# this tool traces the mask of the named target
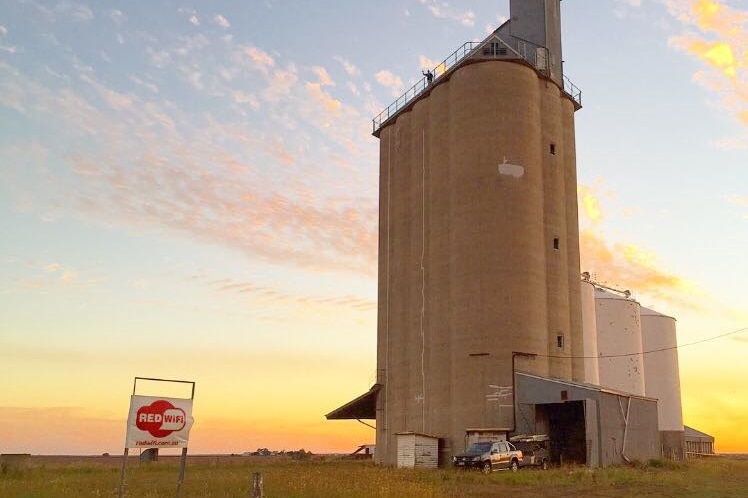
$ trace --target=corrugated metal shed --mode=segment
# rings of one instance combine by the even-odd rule
[[[659,439],[657,403],[655,399],[593,385],[556,379],[550,379],[518,371],[517,376],[517,432],[527,434],[548,434],[551,440],[552,460],[557,463],[566,462],[585,463],[592,467],[622,464],[632,460],[646,461],[650,459],[661,458]]]
[[[705,455],[710,455],[714,454],[714,444],[715,438],[712,436],[687,426],[684,426],[685,449],[687,457],[697,457]]]
[[[397,468],[429,468],[434,469],[438,467],[438,450],[439,438],[435,436],[426,434],[411,432],[396,433],[397,443]]]

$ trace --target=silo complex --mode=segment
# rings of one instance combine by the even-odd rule
[[[681,399],[675,319],[647,308],[641,307],[641,323],[643,348],[647,352],[644,356],[644,368],[646,383],[646,396],[658,399],[658,424],[660,432],[663,455],[673,459],[683,459],[684,433]]]
[[[599,378],[601,386],[645,397],[645,380],[640,313],[640,304],[634,300],[603,289],[599,288],[595,290],[597,337]]]
[[[653,357],[652,380],[645,373],[642,331],[647,347],[674,343],[674,323],[640,308],[630,295],[591,281],[588,273],[580,283],[574,114],[581,106],[581,94],[561,73],[560,0],[510,0],[510,19],[481,42],[467,42],[373,120],[374,134],[380,141],[377,383],[367,392],[325,415],[331,420],[376,419],[376,462],[395,466],[399,454],[417,454],[432,463],[434,447],[442,465],[472,442],[543,434],[552,450],[551,461],[602,466],[661,457],[661,447],[672,448],[682,428],[676,354]],[[411,440],[429,441],[428,450],[407,446]]]
[[[439,436],[443,440],[442,457],[464,450],[466,431],[471,428],[513,431],[513,368],[552,378],[584,380],[584,361],[570,356],[582,356],[574,119],[579,103],[564,89],[560,72],[560,33],[559,0],[512,0],[512,19],[430,83],[407,105],[374,125],[380,141],[379,307],[378,334],[377,458],[384,463],[395,463],[395,433],[413,431]],[[529,359],[526,354],[546,355]]]

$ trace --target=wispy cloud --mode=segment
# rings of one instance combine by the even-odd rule
[[[735,195],[731,195],[726,198],[726,199],[729,203],[733,205],[740,206],[748,207],[748,197],[743,197]]]
[[[253,109],[257,109],[261,106],[256,96],[252,94],[248,94],[239,90],[237,90],[231,93],[235,101],[240,104],[246,104]]]
[[[36,262],[27,262],[22,265],[28,273],[24,276],[15,280],[13,286],[16,291],[29,292],[39,291],[44,292],[52,288],[59,287],[63,287],[67,289],[87,289],[96,286],[102,282],[102,277],[87,276],[81,277],[80,273],[77,269],[54,262],[52,263],[40,264]]]
[[[293,306],[311,309],[319,309],[319,306],[327,306],[335,308],[344,308],[357,312],[368,312],[376,309],[377,305],[374,300],[352,295],[332,296],[325,296],[310,294],[305,295],[288,293],[280,289],[247,281],[241,281],[228,278],[224,279],[209,279],[203,275],[195,274],[186,277],[190,281],[202,281],[218,292],[229,293],[250,298],[259,303],[271,302],[284,307]]]
[[[438,0],[419,0],[421,4],[427,7],[431,14],[435,17],[441,19],[446,19],[456,21],[462,25],[468,27],[474,26],[475,22],[475,13],[471,10],[461,10],[451,7],[447,2]]]
[[[266,74],[275,64],[275,60],[268,54],[262,50],[256,47],[245,47],[243,50],[244,54],[249,58],[254,68]]]
[[[86,74],[81,74],[79,78],[92,86],[98,93],[113,109],[122,110],[129,108],[133,105],[134,100],[134,96],[115,91],[103,85],[90,75]]]
[[[127,18],[122,11],[117,9],[114,9],[109,12],[109,18],[116,23],[119,24],[127,20]]]
[[[604,219],[601,201],[603,186],[599,183],[591,186],[579,185],[578,190],[580,217],[580,247],[582,271],[587,271],[593,274],[596,280],[621,288],[625,288],[644,295],[678,305],[695,306],[700,292],[693,282],[666,269],[655,252],[647,249],[635,241],[608,241],[602,229]]]
[[[748,135],[741,137],[727,137],[720,139],[712,141],[711,145],[717,149],[726,150],[741,150],[748,149]]]
[[[590,229],[580,231],[581,266],[583,271],[589,271],[599,281],[621,288],[630,289],[636,293],[677,305],[691,307],[698,306],[700,294],[694,283],[663,268],[658,256],[653,252],[633,243],[611,243],[605,240],[601,233]]]
[[[732,195],[726,197],[726,201],[730,204],[742,208],[748,208],[748,197],[742,196]],[[744,219],[748,220],[748,211],[743,216]]]
[[[329,74],[325,68],[320,66],[314,66],[311,68],[313,72],[318,78],[318,82],[320,86],[335,86],[335,82],[331,78]]]
[[[583,185],[579,185],[577,189],[578,191],[579,205],[587,219],[594,223],[595,223],[601,220],[602,215],[599,201],[598,201],[596,189],[593,187]]]
[[[217,14],[214,18],[214,22],[219,26],[225,29],[229,28],[231,25],[229,21],[222,15],[221,14]]]
[[[421,69],[433,69],[437,64],[438,63],[425,56],[421,55],[419,57],[419,65]]]
[[[688,54],[702,63],[705,68],[693,74],[695,81],[713,92],[719,98],[724,109],[748,127],[748,10],[732,7],[722,0],[663,0],[669,13],[682,24],[686,31],[670,38],[669,42],[672,47]],[[727,139],[715,144],[723,148],[745,148],[745,139]]]
[[[62,1],[57,4],[53,10],[57,13],[64,14],[70,17],[72,21],[81,22],[91,22],[95,17],[93,11],[86,4],[78,4],[67,1]]]
[[[18,51],[17,47],[13,46],[0,44],[0,51],[5,52],[10,54],[14,54]],[[0,25],[0,37],[3,37],[7,35],[8,31],[3,25]]]
[[[379,84],[388,88],[391,90],[393,96],[398,96],[402,94],[403,90],[403,83],[402,79],[398,76],[394,75],[391,71],[387,70],[381,70],[375,74],[375,79]]]
[[[492,33],[494,31],[508,20],[508,18],[504,16],[499,16],[495,19],[497,20],[493,23],[487,24],[484,29],[485,33],[488,34]]]
[[[341,64],[346,72],[350,77],[356,77],[361,75],[361,71],[354,64],[347,60],[339,56],[335,56],[333,59]]]
[[[137,85],[147,89],[151,92],[155,94],[159,94],[159,88],[156,84],[151,81],[146,80],[134,75],[130,75],[130,80]]]
[[[31,200],[28,208],[43,216],[52,205],[63,216],[83,216],[106,223],[135,228],[156,227],[239,250],[250,258],[311,271],[348,271],[370,276],[376,273],[377,231],[376,181],[367,165],[373,164],[376,148],[363,149],[372,142],[367,117],[340,96],[330,71],[322,65],[302,66],[257,47],[239,44],[210,34],[178,35],[161,42],[156,36],[143,49],[153,63],[113,81],[91,68],[78,70],[78,78],[63,86],[49,85],[35,71],[24,72],[6,62],[0,62],[0,105],[32,120],[54,123],[69,140],[63,151],[55,145],[49,155],[55,160],[39,159],[35,167],[45,171],[37,185],[19,185],[12,195]],[[162,98],[158,85],[167,71],[192,101],[187,106]],[[19,154],[0,149],[8,168],[21,176],[25,163],[6,160]],[[359,74],[352,63],[346,73]],[[224,100],[219,116],[214,105]],[[199,106],[201,101],[211,101],[211,108]],[[283,138],[278,129],[294,131]],[[79,147],[82,137],[91,147]],[[185,20],[195,13],[184,12]],[[47,195],[37,195],[43,187]]]
[[[61,196],[71,195],[78,211],[96,219],[114,220],[134,226],[154,225],[192,234],[201,239],[213,241],[238,248],[253,257],[281,264],[320,270],[345,270],[372,275],[376,270],[376,227],[377,211],[375,199],[328,197],[304,186],[304,178],[285,177],[276,189],[275,173],[258,168],[255,164],[263,156],[278,163],[295,164],[293,156],[282,143],[247,133],[244,129],[212,119],[194,129],[175,125],[188,120],[170,116],[173,112],[149,101],[139,101],[137,107],[120,100],[121,96],[91,77],[84,77],[109,102],[118,119],[68,89],[52,92],[29,81],[19,82],[18,107],[32,104],[57,120],[63,119],[71,129],[82,130],[109,145],[109,150],[102,155],[80,152],[69,159],[76,181],[70,184],[72,190],[65,192],[66,181],[53,180]],[[301,98],[300,115],[322,129],[335,128],[331,136],[355,152],[354,142],[345,136],[346,130],[336,123],[347,118],[349,111],[342,103],[323,91],[320,83],[305,84],[307,96]],[[263,96],[271,99],[291,90],[298,77],[294,69],[275,71]],[[227,141],[253,152],[245,157],[222,147]],[[75,276],[71,271],[64,280],[73,280]]]
[[[276,102],[288,96],[298,81],[298,72],[295,64],[287,64],[286,69],[278,69],[273,72],[269,84],[261,93],[262,97],[269,102]]]
[[[342,105],[340,101],[332,97],[322,90],[322,85],[319,83],[306,82],[306,86],[309,93],[314,100],[321,105],[325,112],[334,115],[339,115]]]

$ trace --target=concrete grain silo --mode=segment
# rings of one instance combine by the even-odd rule
[[[642,460],[658,457],[656,400],[645,397],[641,359],[599,365],[600,381],[616,384],[619,366],[637,371],[613,391],[595,385],[595,352],[641,351],[637,303],[623,299],[624,307],[636,306],[630,315],[588,295],[585,313],[597,320],[583,332],[580,280],[574,115],[581,107],[581,92],[562,75],[560,0],[510,0],[510,19],[481,42],[467,42],[374,119],[374,135],[380,139],[377,382],[369,391],[325,415],[331,420],[376,419],[376,462],[395,466],[398,453],[431,461],[435,447],[442,466],[473,441],[509,438],[523,434],[548,435],[553,462],[609,465],[635,458]],[[422,452],[406,441],[428,441]],[[616,333],[618,324],[624,326],[624,345]]]
[[[599,380],[602,387],[613,389],[645,397],[645,379],[640,312],[640,304],[625,294],[603,289],[598,287],[595,292],[597,335],[599,374]]]
[[[500,433],[513,430],[513,367],[544,376],[572,379],[575,366],[570,358],[581,332],[574,120],[580,102],[564,90],[561,68],[559,0],[511,1],[511,19],[483,42],[464,46],[453,61],[436,68],[436,78],[405,106],[388,111],[375,125],[375,134],[380,140],[380,212],[378,348],[377,457],[388,464],[395,462],[395,434],[408,431],[435,435],[442,439],[442,458],[463,450],[470,430]],[[514,357],[513,352],[555,357]]]
[[[683,458],[684,436],[684,428],[682,412],[676,330],[676,319],[647,308],[641,307],[642,342],[645,353],[644,364],[646,396],[658,399],[658,424],[663,455],[669,458],[679,460]]]

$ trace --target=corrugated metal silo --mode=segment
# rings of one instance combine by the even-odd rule
[[[595,298],[595,287],[590,281],[581,281],[581,310],[583,329],[583,341],[582,355],[584,358],[583,364],[584,372],[581,381],[592,384],[599,385],[600,383],[598,356],[597,331],[596,309]]]
[[[676,319],[644,307],[641,307],[641,317],[642,339],[644,351],[653,351],[644,355],[644,367],[646,383],[646,396],[658,399],[658,422],[663,450],[663,455],[675,459],[681,459],[683,455],[683,439],[684,429],[682,412],[676,330]]]
[[[640,315],[640,304],[632,299],[597,287],[595,292],[597,335],[597,343],[599,355],[599,378],[601,386],[638,395],[645,396],[645,379],[641,328]]]

